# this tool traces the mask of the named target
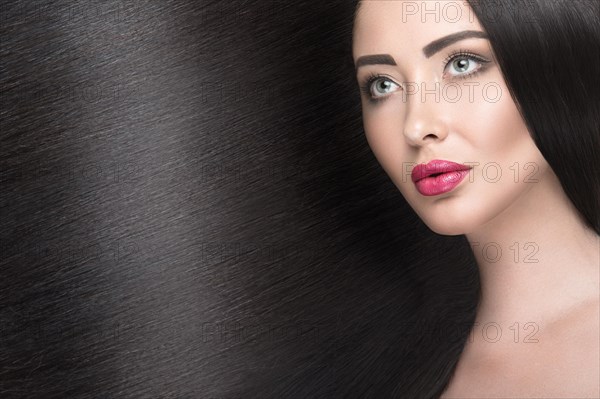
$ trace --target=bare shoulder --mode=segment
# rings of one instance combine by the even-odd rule
[[[468,345],[460,359],[453,378],[441,398],[445,399],[460,398],[519,398],[542,397],[565,398],[600,398],[600,299],[590,300],[575,307],[558,319],[540,329],[538,342],[531,344],[520,343],[497,345],[491,349],[477,344]]]
[[[600,326],[600,296],[598,297],[587,301],[577,306],[572,309],[550,326],[556,329],[556,332],[562,332],[566,334],[583,334],[595,332],[597,333]]]
[[[579,372],[579,379],[588,376],[590,384],[594,384],[600,390],[600,298],[588,301],[574,309],[559,320],[548,327],[548,332],[554,342],[557,357],[555,361],[563,359],[568,367]],[[600,398],[600,391],[595,395]]]
[[[560,362],[561,366],[557,368],[566,376],[577,382],[582,387],[581,396],[588,398],[592,397],[600,398],[600,298],[595,298],[574,309],[554,325],[549,326],[549,333],[553,338],[556,351],[549,353],[548,361]]]

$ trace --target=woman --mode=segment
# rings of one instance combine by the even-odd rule
[[[433,232],[444,235],[465,235],[471,245],[480,273],[481,291],[475,324],[442,398],[489,397],[599,397],[600,351],[598,172],[598,78],[599,62],[598,3],[594,1],[531,1],[525,6],[516,1],[496,2],[482,0],[465,2],[360,1],[355,18],[353,38],[353,55],[361,94],[364,129],[374,155],[409,204]]]
[[[0,159],[0,397],[5,398],[377,398],[438,398],[451,375],[474,321],[479,285],[476,262],[466,237],[431,234],[379,167],[360,128],[360,96],[352,78],[351,34],[354,5],[345,1],[202,2],[186,0],[164,2],[80,1],[60,0],[29,2],[6,0],[0,10],[0,81],[2,104]],[[541,338],[530,327],[521,322],[519,340]],[[519,256],[540,259],[542,246],[534,256],[522,241]],[[486,245],[486,256],[493,256],[494,245]],[[521,176],[532,172],[519,164]]]

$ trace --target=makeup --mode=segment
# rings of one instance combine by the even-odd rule
[[[411,174],[411,178],[420,194],[427,196],[433,196],[442,194],[451,191],[469,174],[471,167],[453,162],[444,160],[433,160],[426,164],[420,164],[415,167]]]

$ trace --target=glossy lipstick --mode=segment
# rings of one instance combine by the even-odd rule
[[[463,165],[449,161],[441,160],[433,160],[428,163],[416,165],[411,174],[411,178],[417,189],[423,196],[433,196],[445,193],[452,190],[468,175],[471,168],[470,166]]]

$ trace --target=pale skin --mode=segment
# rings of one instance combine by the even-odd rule
[[[587,227],[564,192],[557,177],[536,146],[507,88],[488,39],[476,36],[454,42],[432,54],[425,54],[423,48],[438,39],[462,31],[485,31],[464,1],[440,1],[438,22],[434,11],[427,15],[417,9],[423,2],[396,1],[364,1],[354,25],[353,54],[355,65],[367,55],[389,55],[396,65],[367,63],[357,68],[357,79],[360,85],[373,73],[382,75],[361,96],[365,133],[370,146],[382,167],[414,210],[433,232],[444,235],[465,235],[472,246],[480,272],[482,295],[471,337],[467,342],[453,377],[441,398],[600,398],[600,240],[598,235]],[[450,192],[432,196],[422,195],[410,179],[410,166],[440,159],[473,166],[471,175]],[[447,56],[459,49],[471,54],[448,60]],[[450,2],[461,13],[443,7]],[[376,103],[369,101],[369,97],[386,98]],[[443,91],[452,83],[452,91]],[[423,88],[431,93],[422,96]]]

